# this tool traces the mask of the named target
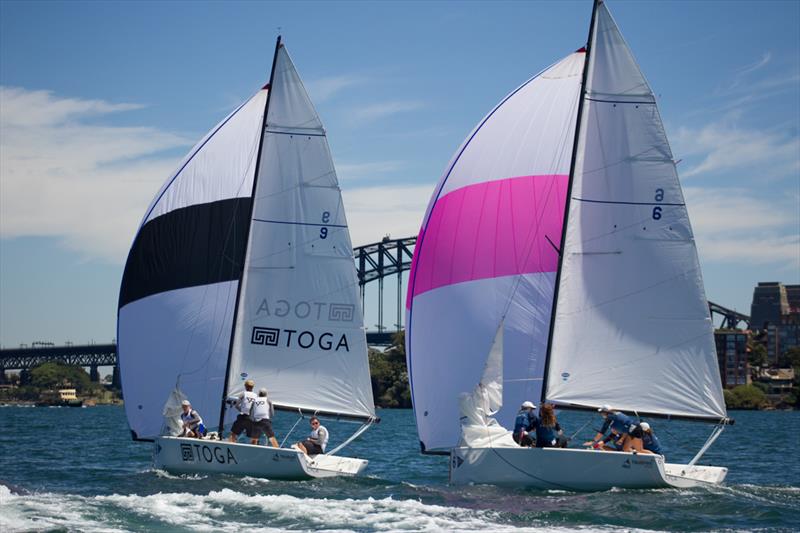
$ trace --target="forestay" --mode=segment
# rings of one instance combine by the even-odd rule
[[[333,413],[362,418],[374,416],[365,334],[358,295],[358,286],[350,239],[339,187],[323,126],[284,47],[280,45],[276,56],[254,204],[227,387],[229,392],[241,390],[243,381],[249,378],[268,389],[270,398],[278,407]]]
[[[587,88],[570,201],[545,398],[560,405],[595,407],[605,404],[631,412],[715,419],[726,417],[713,338],[713,326],[708,310],[693,236],[673,158],[655,102],[655,98],[604,3],[598,6],[595,36],[591,44]]]
[[[423,450],[444,450],[457,446],[461,437],[459,395],[471,392],[480,380],[501,319],[505,315],[503,338],[503,406],[495,417],[508,427],[522,401],[540,396],[558,255],[554,245],[560,238],[584,53],[575,52],[531,79],[505,98],[473,131],[456,153],[432,197],[418,237],[409,283],[406,349],[417,426]]]
[[[261,90],[210,131],[191,151],[155,197],[141,224],[127,259],[120,291],[118,315],[118,351],[126,413],[134,438],[152,438],[160,434],[163,422],[162,409],[171,391],[178,385],[198,411],[209,416],[219,411],[229,347],[234,305],[244,254],[254,172],[267,90]]]

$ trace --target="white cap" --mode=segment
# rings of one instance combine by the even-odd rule
[[[650,425],[646,422],[641,422],[639,425],[642,430],[645,431],[650,431]]]
[[[603,404],[598,410],[598,412],[609,412],[613,409],[607,404]]]
[[[189,401],[187,400],[183,400],[181,403],[182,406],[189,406],[191,405]]]
[[[537,407],[530,401],[524,401],[521,406],[523,408],[527,408],[534,409]]]

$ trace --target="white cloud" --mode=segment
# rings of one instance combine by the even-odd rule
[[[391,101],[366,105],[357,109],[352,113],[352,117],[359,122],[368,122],[383,118],[392,115],[405,112],[413,111],[424,107],[424,103],[417,101]]]
[[[58,236],[66,246],[91,258],[99,258],[117,263],[123,262],[139,221],[152,196],[177,163],[175,158],[157,156],[164,150],[190,145],[191,141],[175,134],[147,127],[120,127],[90,124],[86,119],[143,107],[137,104],[115,104],[102,101],[59,97],[48,91],[30,91],[20,88],[1,87],[0,93],[0,237],[41,236]]]
[[[795,194],[774,202],[753,197],[748,191],[740,189],[688,187],[684,189],[701,260],[729,263],[772,264],[795,268],[800,267],[800,200]]]
[[[343,201],[345,205],[353,245],[358,246],[379,241],[386,233],[395,238],[417,236],[434,184],[424,185],[403,187],[371,187],[343,190]]]
[[[731,123],[722,122],[710,124],[699,129],[684,127],[680,128],[674,138],[677,157],[695,156],[701,158],[700,163],[680,173],[685,178],[716,173],[723,171],[735,171],[740,174],[744,170],[757,171],[756,176],[761,179],[782,177],[789,173],[796,173],[800,168],[800,138],[774,132],[738,127]]]
[[[404,166],[402,161],[378,161],[376,162],[354,163],[344,163],[336,165],[337,175],[340,182],[354,181],[364,179],[368,179],[374,181],[378,178],[380,178],[387,174],[395,172]]]
[[[350,75],[342,75],[323,78],[309,81],[305,84],[310,95],[313,101],[317,104],[321,103],[329,99],[339,92],[347,88],[361,84],[367,81],[362,77]]]

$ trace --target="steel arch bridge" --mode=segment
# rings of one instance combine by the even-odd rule
[[[377,281],[378,285],[378,331],[367,331],[367,343],[373,346],[386,346],[391,344],[393,336],[402,329],[403,309],[404,299],[402,273],[410,269],[416,237],[393,239],[386,236],[381,241],[354,248],[354,258],[356,263],[363,310],[365,303],[365,285]],[[97,366],[115,366],[115,379],[117,375],[116,344],[93,344],[80,346],[45,346],[0,350],[0,370],[30,369],[44,362],[55,361],[92,368],[92,377],[96,378]],[[384,279],[396,275],[397,282],[396,331],[388,331],[384,324],[383,293]],[[710,313],[722,318],[721,329],[736,329],[742,323],[749,329],[751,317],[726,308],[712,302],[708,302]]]

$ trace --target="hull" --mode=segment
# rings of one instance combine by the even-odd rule
[[[345,457],[322,455],[310,457],[293,448],[279,448],[221,441],[174,437],[158,437],[155,442],[154,467],[178,474],[215,473],[238,475],[284,480],[300,480],[340,476],[354,476],[362,472],[369,462],[365,460]]]
[[[604,491],[614,487],[639,489],[675,487],[683,488],[701,485],[716,485],[723,481],[727,472],[727,468],[668,464],[661,455],[598,451],[592,450],[546,448],[521,448],[456,448],[451,451],[450,464],[450,482],[456,485],[482,483],[504,486],[577,491]]]

